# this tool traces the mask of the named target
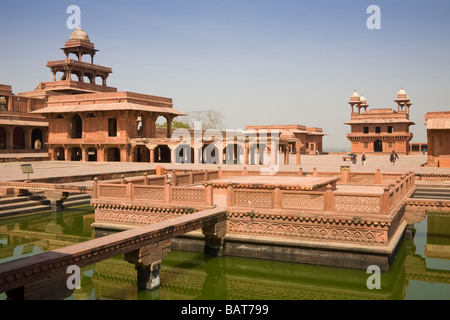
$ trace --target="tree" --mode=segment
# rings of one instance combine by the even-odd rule
[[[225,118],[219,111],[211,110],[205,110],[203,111],[193,111],[188,113],[187,116],[182,117],[184,122],[188,124],[191,128],[195,128],[194,127],[195,122],[200,121],[202,125],[202,129],[205,130],[209,129],[224,130],[225,126],[223,122]]]
[[[186,123],[181,121],[173,120],[172,123],[172,129],[191,129],[191,127]],[[156,124],[157,127],[167,128],[167,122],[162,123],[164,124]]]

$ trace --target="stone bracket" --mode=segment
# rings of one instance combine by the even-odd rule
[[[138,288],[142,289],[154,290],[160,287],[160,270],[162,261],[170,251],[171,240],[169,239],[130,252],[125,254],[125,260],[134,264],[137,271]]]
[[[63,208],[63,204],[64,200],[68,197],[69,193],[68,192],[53,190],[48,190],[44,192],[44,196],[49,200],[50,200],[51,210],[53,212],[61,212]]]
[[[226,221],[222,221],[210,226],[202,228],[202,231],[205,237],[205,247],[204,252],[212,256],[223,256],[223,239],[226,234]]]

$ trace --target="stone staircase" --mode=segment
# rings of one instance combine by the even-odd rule
[[[25,195],[0,198],[0,218],[43,211],[48,211],[51,209],[50,205],[50,201],[45,198],[43,192],[39,192],[35,193],[30,193]],[[75,193],[69,195],[64,201],[63,205],[65,209],[66,208],[80,205],[89,204],[91,199],[91,194],[81,194]]]
[[[430,199],[435,200],[449,200],[450,202],[450,184],[441,184],[437,183],[433,184],[420,184],[416,183],[416,190],[412,198]]]

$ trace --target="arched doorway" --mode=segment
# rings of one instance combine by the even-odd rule
[[[72,117],[71,126],[71,138],[74,139],[81,139],[82,137],[82,121],[81,117],[77,114],[76,114]]]
[[[7,141],[7,135],[6,131],[4,127],[0,127],[0,149],[6,149]]]
[[[382,141],[378,139],[374,142],[374,152],[383,152]]]
[[[155,161],[155,162],[162,163],[171,163],[171,152],[170,148],[166,145],[159,145],[154,149]]]
[[[95,161],[93,162],[97,161],[97,149],[93,147],[90,147],[87,151],[87,161]]]
[[[176,147],[175,151],[175,155],[176,159],[175,158],[175,163],[194,163],[194,158],[195,158],[194,154],[194,150],[190,145],[186,144],[181,144]]]
[[[31,133],[31,145],[32,149],[41,149],[42,147],[43,139],[43,135],[41,129],[37,128],[34,128]]]
[[[19,127],[15,127],[13,131],[13,149],[25,149],[25,136],[23,128]]]
[[[221,164],[221,161],[218,148],[213,144],[215,143],[211,143],[202,147],[202,153],[203,157],[202,158],[202,162],[206,164]]]
[[[82,157],[82,152],[81,148],[77,147],[72,147],[70,151],[71,157],[71,161],[81,161]]]
[[[147,147],[143,146],[137,146],[135,152],[135,162],[149,162],[150,160],[150,151]]]
[[[241,155],[243,155],[243,149],[240,145],[235,143],[236,144],[228,144],[225,149],[224,147],[225,159],[227,164],[241,164]]]
[[[112,147],[105,150],[106,161],[111,161],[120,162],[120,149],[117,147]]]
[[[65,159],[65,152],[64,148],[60,147],[56,147],[58,148],[55,148],[53,152],[54,152],[54,159],[60,161],[64,161]]]

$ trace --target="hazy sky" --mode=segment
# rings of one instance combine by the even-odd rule
[[[365,96],[371,108],[396,107],[394,100],[399,89],[403,86],[412,101],[411,113],[413,142],[426,142],[425,112],[450,110],[449,92],[450,84],[450,0],[335,1],[265,0],[243,0],[65,1],[15,1],[2,2],[0,25],[2,32],[0,58],[0,83],[12,85],[14,93],[32,91],[41,81],[52,81],[52,74],[45,65],[48,60],[64,59],[61,49],[73,30],[67,29],[66,22],[70,15],[65,11],[69,5],[78,5],[81,10],[81,25],[99,51],[93,60],[97,64],[112,67],[113,73],[108,79],[108,84],[121,90],[170,97],[174,102],[174,108],[184,112],[213,109],[223,113],[227,129],[242,129],[247,125],[270,124],[298,124],[323,128],[328,135],[324,138],[324,149],[350,147],[346,135],[351,128],[343,123],[350,119],[350,107],[347,103],[354,89]],[[369,30],[365,22],[372,15],[365,12],[370,5],[378,5],[381,10],[381,30]]]

